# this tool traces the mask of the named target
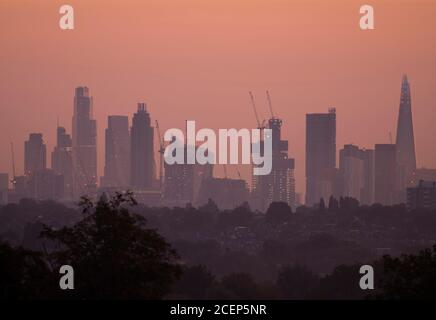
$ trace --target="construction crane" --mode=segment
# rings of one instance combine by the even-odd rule
[[[271,99],[268,89],[266,92],[267,100],[268,104],[272,119],[276,118],[274,116],[274,114],[273,112]]]
[[[262,121],[262,123],[260,122],[256,107],[255,100],[253,95],[251,91],[249,91],[249,94],[251,102],[255,116],[257,122],[258,128],[258,129],[262,130],[265,129],[265,120]]]
[[[162,190],[163,184],[163,157],[165,149],[164,146],[164,142],[161,137],[160,129],[159,125],[158,120],[155,120],[157,133],[158,134],[159,148],[158,153],[159,151],[160,156],[159,171],[160,189]]]
[[[13,190],[15,190],[16,180],[15,162],[14,153],[14,149],[12,141],[10,144],[11,150],[12,169],[13,178],[9,181],[12,183]]]
[[[243,180],[241,176],[240,171],[236,168],[238,176],[240,180]]]

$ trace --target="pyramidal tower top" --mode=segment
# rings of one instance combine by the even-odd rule
[[[403,75],[402,81],[400,102],[397,129],[396,143],[397,149],[397,162],[399,167],[400,175],[399,180],[400,188],[403,189],[413,184],[413,178],[416,168],[416,161],[414,137],[411,103],[410,85],[408,80],[407,75]]]

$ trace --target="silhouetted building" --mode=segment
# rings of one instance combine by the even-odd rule
[[[97,181],[97,160],[96,139],[97,135],[96,126],[96,121],[92,117],[92,108],[93,102],[92,98],[89,94],[89,89],[86,87],[79,87],[75,89],[74,106],[74,111],[72,125],[72,135],[73,187],[73,192],[75,197],[79,197],[83,195],[92,195],[96,193]]]
[[[426,181],[420,180],[418,186],[414,187],[409,187],[407,190],[407,205],[408,209],[424,208],[431,209],[436,209],[436,181]]]
[[[331,195],[337,199],[343,194],[343,183],[344,181],[342,173],[339,169],[335,168],[325,168],[320,171],[318,178],[317,185],[317,193],[319,200],[314,204],[318,204],[322,198],[326,204]]]
[[[248,201],[249,196],[249,192],[247,184],[245,180],[239,179],[217,178],[211,177],[203,180],[202,186],[199,193],[199,199],[198,201],[199,205],[203,205],[207,203],[210,198],[215,202],[220,209],[232,209]]]
[[[151,125],[151,121],[149,113],[146,110],[146,103],[138,103],[138,110],[133,117],[131,131],[131,163],[130,172],[131,186],[136,189],[144,190],[153,188],[155,181],[154,148],[153,142],[154,140],[154,129]]]
[[[41,169],[36,171],[29,179],[29,197],[38,200],[61,200],[64,196],[64,179],[62,175],[57,173],[51,169]]]
[[[44,143],[43,138],[41,133],[31,133],[28,140],[25,141],[24,152],[24,165],[25,175],[30,176],[36,171],[42,169],[46,169],[46,146]]]
[[[274,117],[268,120],[268,128],[272,130],[272,169],[269,175],[253,175],[252,182],[252,197],[254,208],[265,212],[268,208],[271,202],[285,202],[290,206],[295,208],[295,180],[294,176],[295,160],[291,158],[288,158],[288,140],[281,140],[281,132],[282,120]]]
[[[8,203],[9,181],[9,177],[8,173],[0,173],[0,205],[3,205]]]
[[[397,181],[400,192],[401,201],[405,201],[407,187],[413,186],[415,180],[414,176],[416,169],[416,161],[413,126],[411,103],[410,85],[405,74],[402,81],[400,104],[398,119],[396,143],[397,153],[398,175],[398,181]]]
[[[374,201],[374,150],[365,150],[361,149],[356,146],[350,144],[348,145],[344,145],[344,148],[340,150],[339,157],[339,169],[343,178],[343,185],[342,196],[351,197],[356,199],[363,204],[372,204]]]
[[[18,202],[20,199],[30,197],[29,186],[29,176],[24,175],[22,176],[16,176],[14,179],[15,183],[14,184],[12,193],[11,193],[9,198],[9,202]]]
[[[310,206],[319,202],[322,196],[321,189],[321,177],[326,171],[331,173],[332,169],[336,169],[336,112],[334,108],[331,108],[328,113],[316,114],[307,114],[306,117],[306,205]]]
[[[130,184],[130,141],[128,117],[126,116],[108,116],[108,127],[105,132],[105,161],[104,174],[101,185],[104,187],[127,188]]]
[[[386,205],[392,205],[398,202],[397,200],[398,194],[396,177],[397,175],[397,153],[395,144],[376,144],[375,147],[375,202]]]
[[[209,164],[199,165],[201,164],[187,164],[187,148],[185,144],[183,153],[184,152],[185,161],[181,164],[176,163],[170,165],[165,160],[164,167],[164,189],[163,196],[165,205],[172,207],[177,206],[184,206],[188,203],[194,204],[198,204],[199,194],[203,186],[203,182],[204,180],[212,177],[213,169],[213,165]],[[174,150],[174,152],[179,152],[181,151]]]
[[[73,173],[72,140],[70,135],[66,133],[65,128],[61,127],[57,127],[57,140],[56,145],[52,153],[52,168],[54,172],[63,176],[64,186],[64,196],[69,199],[73,199]]]
[[[372,205],[375,201],[375,154],[374,150],[366,149],[363,154],[364,162],[364,173],[365,171],[364,180],[364,188],[361,197],[361,204]]]

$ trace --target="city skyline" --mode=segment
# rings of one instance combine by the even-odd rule
[[[218,195],[228,179],[226,165],[224,165],[225,179],[217,185],[219,176],[201,177],[203,169],[189,166],[191,173],[187,175],[182,165],[176,164],[174,170],[165,163],[165,182],[163,186],[156,177],[163,173],[157,170],[155,156],[164,150],[154,150],[155,142],[151,116],[144,103],[138,103],[137,113],[133,114],[129,130],[129,115],[108,115],[105,133],[105,161],[104,174],[97,185],[96,175],[96,120],[92,119],[93,101],[87,86],[75,88],[72,139],[65,129],[57,124],[57,144],[52,153],[52,167],[46,170],[47,152],[42,133],[29,133],[29,140],[25,141],[25,166],[27,170],[22,178],[16,171],[13,180],[24,179],[31,189],[23,192],[15,192],[12,199],[25,195],[32,196],[40,193],[47,197],[53,196],[55,184],[64,186],[55,192],[63,198],[72,200],[82,194],[94,194],[99,190],[122,190],[131,189],[139,191],[150,201],[150,191],[155,198],[157,190],[165,204],[173,195],[168,194],[168,182],[180,179],[182,189],[186,183],[194,183],[191,192],[196,188],[207,186],[210,190],[202,194],[203,204],[207,193]],[[403,74],[398,115],[397,144],[374,143],[374,151],[347,143],[340,151],[337,160],[336,108],[330,108],[327,113],[306,113],[306,170],[307,188],[305,204],[310,206],[317,205],[321,199],[325,201],[331,197],[350,196],[365,204],[378,203],[390,205],[407,201],[407,188],[416,186],[415,176],[421,174],[416,169],[410,85],[407,76]],[[267,92],[271,116],[266,127],[272,130],[272,172],[264,177],[252,176],[251,198],[243,196],[256,208],[264,212],[272,201],[284,201],[294,208],[302,203],[296,199],[294,174],[295,160],[288,153],[288,141],[280,139],[283,120],[274,115],[270,96]],[[184,201],[199,205],[198,190],[187,197]],[[237,166],[236,173],[248,190],[248,180],[243,179]],[[257,114],[253,96],[250,92],[255,114]],[[180,171],[184,173],[179,177],[173,175]],[[86,183],[79,185],[84,176]],[[181,205],[180,201],[169,201]],[[173,177],[168,180],[167,172]],[[218,166],[209,165],[212,170]],[[162,139],[158,131],[157,138]],[[37,185],[44,190],[38,190]]]
[[[380,3],[376,5],[376,30],[366,32],[359,30],[357,22],[359,17],[357,1],[314,1],[314,8],[303,2],[258,1],[252,5],[242,1],[212,1],[205,3],[189,0],[185,6],[170,4],[166,1],[151,1],[148,6],[131,1],[125,6],[111,4],[102,8],[94,3],[74,4],[77,15],[76,28],[73,32],[62,32],[57,28],[58,16],[48,4],[21,6],[12,1],[4,1],[0,12],[4,47],[0,80],[0,102],[3,114],[0,123],[4,133],[0,138],[0,172],[11,172],[10,141],[17,146],[26,139],[29,132],[43,132],[47,149],[52,151],[56,138],[55,130],[49,130],[57,121],[71,133],[71,89],[81,85],[87,85],[96,99],[94,116],[98,123],[98,178],[104,174],[104,135],[106,116],[113,114],[132,114],[138,101],[146,101],[155,119],[159,119],[162,128],[182,127],[186,118],[196,120],[201,127],[255,127],[256,123],[246,92],[251,90],[255,93],[261,118],[266,118],[268,113],[264,90],[270,89],[273,99],[275,111],[286,123],[281,134],[289,141],[289,153],[296,161],[295,175],[298,193],[305,190],[305,163],[304,118],[306,113],[324,112],[328,107],[336,107],[339,115],[337,146],[353,143],[361,148],[373,148],[374,142],[389,143],[389,131],[395,138],[399,98],[398,91],[402,74],[407,72],[413,91],[415,137],[418,167],[436,168],[436,152],[431,139],[436,133],[432,120],[436,103],[436,81],[429,66],[435,64],[436,49],[423,39],[435,39],[435,20],[436,4],[420,0],[412,7],[405,1],[396,1],[395,5]],[[22,148],[15,147],[16,159],[24,157]],[[249,170],[241,169],[242,176],[249,181]],[[32,32],[22,21],[38,27]],[[229,169],[229,176],[237,177],[236,170]],[[17,161],[17,171],[22,172],[23,164]],[[112,37],[116,34],[129,34],[129,37]],[[383,124],[367,129],[374,122]],[[93,23],[98,13],[100,24]],[[217,168],[218,173],[223,177],[223,168]]]

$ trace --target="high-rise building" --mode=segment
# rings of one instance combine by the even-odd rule
[[[203,180],[202,186],[198,196],[198,205],[205,205],[211,198],[220,209],[232,209],[248,201],[249,195],[248,187],[246,181],[241,179],[218,178],[210,177]]]
[[[319,203],[320,199],[326,195],[321,193],[323,183],[322,176],[336,168],[336,112],[334,108],[330,108],[328,113],[310,114],[306,114],[306,205],[310,206]],[[333,185],[332,181],[330,184]]]
[[[370,205],[374,203],[375,199],[375,154],[374,150],[370,149],[366,149],[363,154],[364,162],[364,173],[365,171],[364,180],[364,187],[361,199],[362,204]]]
[[[4,204],[8,203],[9,183],[9,177],[8,173],[0,173],[0,205],[4,205]]]
[[[374,151],[361,149],[354,145],[351,144],[343,146],[345,147],[339,151],[339,170],[343,179],[342,190],[342,196],[352,197],[364,204],[372,204],[374,200],[373,198],[374,194]]]
[[[436,209],[436,181],[426,181],[420,180],[417,186],[413,187],[409,187],[407,190],[407,206],[409,210],[414,209],[421,208],[432,209]]]
[[[213,174],[213,164],[207,164],[202,165],[198,164],[187,164],[187,146],[183,145],[184,150],[178,149],[173,152],[183,152],[185,160],[183,163],[168,164],[165,160],[164,167],[165,171],[163,196],[164,204],[171,207],[178,206],[184,206],[188,203],[195,204],[200,204],[201,199],[198,197],[204,185],[203,184],[206,179],[211,179]]]
[[[397,203],[397,171],[397,152],[395,144],[376,144],[375,147],[375,202],[386,205],[392,205]]]
[[[34,199],[39,200],[59,200],[64,198],[64,179],[63,175],[57,173],[52,169],[41,169],[36,171],[29,179],[28,183],[29,191],[29,196]]]
[[[57,127],[57,136],[56,145],[52,153],[52,168],[54,172],[63,176],[63,180],[64,184],[63,188],[65,197],[69,199],[73,199],[73,172],[72,149],[72,143],[71,136],[67,134],[65,128],[61,127]]]
[[[138,110],[134,115],[132,120],[131,135],[131,143],[130,176],[131,186],[136,189],[149,189],[153,188],[156,181],[155,172],[154,149],[153,141],[154,137],[154,129],[151,125],[150,115],[146,110],[146,103],[138,103]]]
[[[73,171],[73,190],[75,198],[86,194],[90,195],[96,193],[97,179],[97,160],[96,139],[97,135],[96,126],[96,121],[92,117],[92,98],[89,94],[89,89],[86,87],[79,87],[75,89],[74,106],[74,111],[72,125],[72,139]]]
[[[108,126],[105,132],[105,161],[104,174],[101,185],[104,187],[115,188],[127,188],[130,184],[130,141],[128,117],[126,116],[108,116]]]
[[[295,160],[288,157],[288,140],[281,140],[281,132],[282,120],[273,116],[268,123],[268,128],[272,130],[272,167],[271,172],[267,175],[253,175],[252,184],[252,201],[255,208],[265,212],[271,203],[272,202],[286,202],[290,207],[295,207],[295,180],[294,176]]]
[[[415,180],[414,176],[416,169],[416,160],[414,138],[413,121],[412,117],[411,100],[410,86],[406,75],[404,75],[402,81],[400,102],[397,129],[396,144],[397,152],[398,174],[398,184],[401,200],[405,202],[406,191],[407,187],[412,186]]]
[[[31,133],[29,136],[29,140],[25,141],[24,150],[24,165],[25,175],[30,176],[38,170],[46,168],[46,146],[43,140],[43,137],[41,133]]]

